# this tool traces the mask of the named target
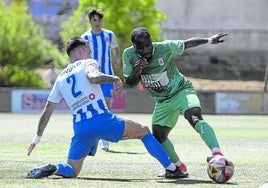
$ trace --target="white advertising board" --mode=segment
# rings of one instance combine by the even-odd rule
[[[229,92],[217,92],[216,95],[216,113],[237,114],[257,114],[261,112],[262,110],[261,111],[262,104],[261,95],[257,93]]]
[[[11,100],[12,105],[11,107],[11,111],[15,113],[38,113],[42,112],[44,105],[45,107],[46,100],[49,94],[50,90],[13,90],[12,93]],[[55,110],[55,112],[65,113],[70,112],[70,110],[68,106],[64,100],[62,100],[57,106]]]
[[[50,90],[19,90],[14,89],[16,90],[12,90],[11,97],[11,112],[16,113],[38,113],[42,112],[46,102],[46,100],[50,92]],[[125,91],[123,91],[122,96],[119,97],[113,96],[113,101],[111,109],[113,112],[117,112],[124,113],[126,110],[126,95]],[[55,110],[56,113],[70,113],[70,110],[67,104],[63,99],[57,106]]]

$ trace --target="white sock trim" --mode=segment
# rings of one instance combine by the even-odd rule
[[[174,171],[176,170],[176,167],[174,163],[171,163],[170,165],[166,167],[167,170]]]

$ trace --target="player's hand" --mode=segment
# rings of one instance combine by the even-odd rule
[[[41,137],[42,136],[36,135],[33,140],[29,147],[28,148],[28,157],[30,155],[32,151],[39,142],[40,142]]]
[[[221,38],[227,35],[229,34],[227,33],[222,32],[217,34],[216,34],[209,38],[213,39],[212,40],[211,43],[214,44],[222,43],[225,41]]]
[[[121,80],[120,79],[120,78],[114,82],[114,93],[116,97],[118,97],[122,95],[123,88],[123,84]]]
[[[147,67],[148,65],[148,63],[146,59],[144,58],[141,59],[136,62],[135,63],[134,67],[135,67],[139,74],[141,74],[143,69]]]
[[[119,69],[121,67],[121,63],[119,59],[116,59],[114,64],[114,68],[117,69]]]
[[[28,148],[28,154],[27,155],[29,156],[34,148],[35,148],[36,145],[33,141],[33,144],[32,142]]]

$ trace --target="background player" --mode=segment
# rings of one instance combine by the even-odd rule
[[[104,15],[101,11],[95,9],[88,12],[88,17],[90,26],[91,24],[91,29],[85,32],[81,37],[88,41],[92,51],[92,58],[99,62],[101,72],[110,75],[114,75],[114,72],[112,62],[114,62],[114,68],[119,69],[121,64],[120,59],[119,46],[117,42],[116,37],[113,31],[102,28],[102,23]],[[111,107],[112,103],[112,96],[113,84],[109,83],[102,83],[101,86],[106,102],[109,108]],[[104,140],[100,140],[100,143],[103,150],[108,151],[109,146],[108,142]],[[112,57],[111,50],[112,50],[114,57],[114,61],[112,61]]]
[[[53,86],[56,80],[59,73],[57,69],[54,64],[52,59],[49,60],[44,64],[49,66],[49,69],[46,70],[42,76],[42,78],[47,87],[47,88],[51,89]]]

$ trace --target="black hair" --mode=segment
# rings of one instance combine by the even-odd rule
[[[83,39],[84,38],[78,37],[73,37],[68,41],[66,51],[69,56],[70,54],[70,52],[75,48],[80,45],[88,45],[88,41]]]
[[[88,17],[90,21],[96,14],[101,20],[104,16],[104,14],[99,10],[93,9],[95,10],[92,10],[88,12]]]
[[[131,33],[131,39],[132,43],[136,44],[141,42],[145,40],[146,39],[151,38],[149,31],[145,28],[143,27],[136,27],[138,28],[133,29]]]

